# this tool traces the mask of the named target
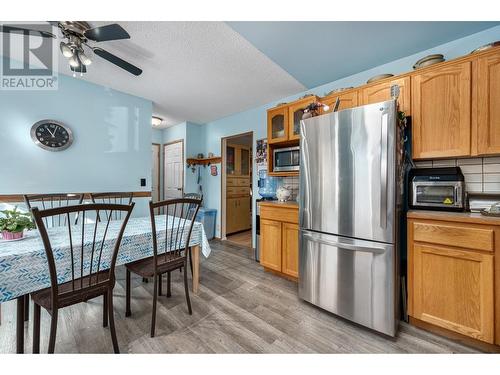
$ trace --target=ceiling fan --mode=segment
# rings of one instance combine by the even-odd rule
[[[71,71],[82,74],[87,73],[87,66],[91,64],[92,60],[88,52],[89,51],[134,75],[138,76],[142,73],[141,69],[115,55],[114,55],[99,47],[90,46],[88,41],[97,42],[102,42],[116,40],[130,39],[130,35],[118,23],[92,28],[86,21],[48,21],[51,25],[59,28],[62,34],[62,40],[60,43],[61,54],[68,59]],[[46,31],[17,27],[14,25],[4,25],[0,27],[0,31],[18,33],[26,35],[35,35],[47,38],[57,38],[56,35]]]

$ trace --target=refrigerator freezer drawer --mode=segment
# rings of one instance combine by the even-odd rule
[[[395,261],[395,246],[388,244],[354,239],[304,230],[300,230],[299,268],[299,295],[302,299],[340,316],[383,333],[391,336],[395,335],[397,322],[396,318]]]

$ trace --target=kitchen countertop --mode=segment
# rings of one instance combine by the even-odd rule
[[[407,214],[407,218],[420,219],[428,219],[448,221],[457,222],[463,222],[481,224],[500,225],[500,217],[494,217],[481,215],[480,213],[462,212],[433,211],[433,210],[409,210]]]
[[[283,207],[287,208],[298,209],[299,207],[298,202],[294,201],[290,201],[280,202],[276,200],[277,201],[261,201],[257,203],[261,206],[274,207]]]

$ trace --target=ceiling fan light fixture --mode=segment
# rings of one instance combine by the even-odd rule
[[[60,45],[60,49],[64,57],[69,58],[73,57],[74,53],[72,49],[68,44],[69,43],[61,42]]]
[[[86,66],[90,65],[92,62],[92,60],[83,52],[78,52],[78,57],[81,63]]]
[[[78,68],[80,66],[80,62],[77,55],[75,54],[69,58],[69,65],[74,68]]]
[[[152,122],[151,120],[152,126],[158,126],[162,123],[163,119],[157,116],[152,116]]]

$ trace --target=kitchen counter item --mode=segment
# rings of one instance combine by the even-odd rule
[[[417,69],[422,68],[426,66],[433,65],[433,64],[445,61],[444,56],[441,54],[433,54],[424,57],[420,59],[414,64],[413,69]]]
[[[395,75],[393,74],[380,74],[375,76],[374,76],[367,80],[366,84],[370,83],[387,78],[392,77]]]
[[[467,193],[468,209],[472,212],[478,213],[482,210],[490,207],[494,204],[500,202],[500,194],[490,193]]]
[[[291,195],[291,191],[287,188],[282,186],[283,187],[279,187],[276,192],[276,196],[280,202],[283,202],[288,201]]]
[[[492,42],[477,48],[470,53],[472,54],[484,51],[488,49],[500,46],[500,41],[494,41],[496,42]]]

